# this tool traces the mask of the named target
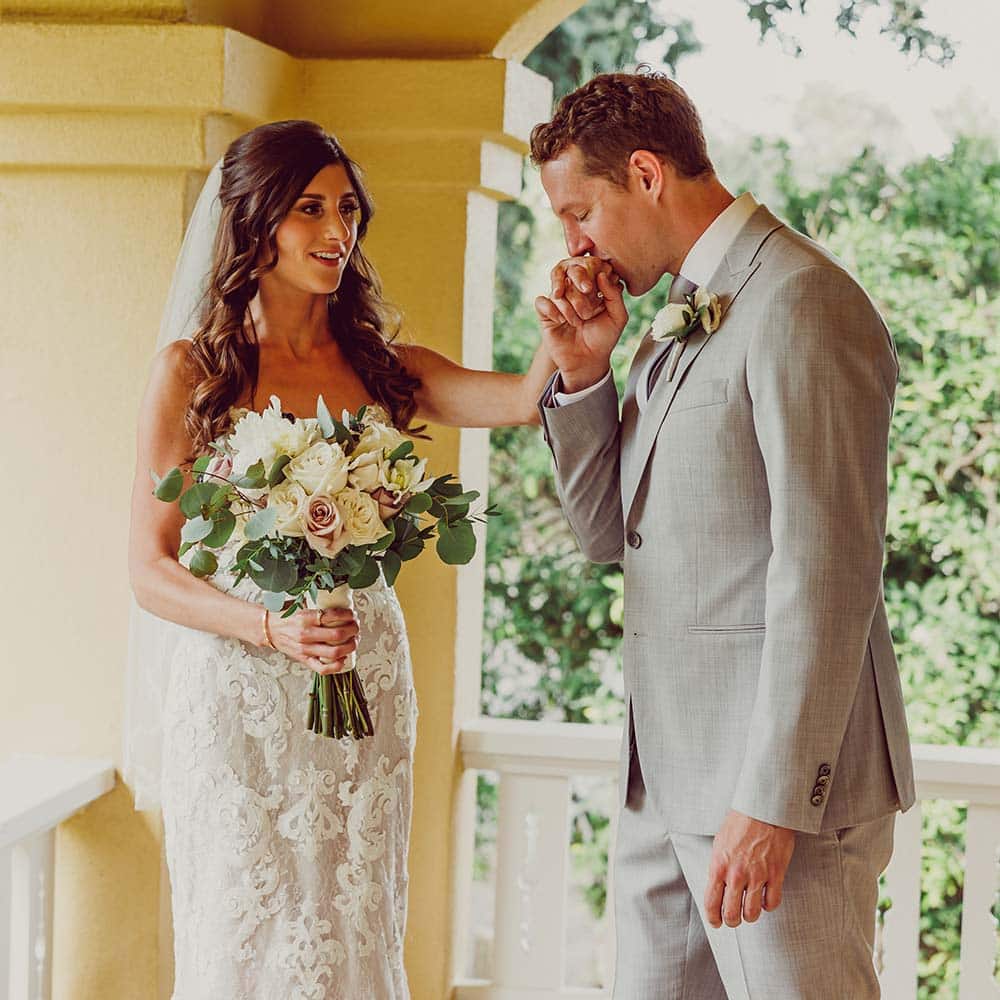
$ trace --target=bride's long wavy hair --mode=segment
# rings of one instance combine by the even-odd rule
[[[256,331],[246,329],[247,310],[262,277],[277,264],[276,230],[312,178],[327,165],[343,164],[361,205],[357,242],[347,262],[339,288],[328,297],[329,330],[373,399],[385,406],[397,427],[408,428],[415,412],[414,394],[421,382],[403,366],[391,343],[398,329],[398,316],[382,299],[379,277],[360,247],[375,209],[357,167],[334,138],[313,121],[291,120],[261,125],[233,141],[223,159],[220,195],[221,212],[214,250],[212,268],[190,352],[192,391],[184,421],[197,455],[227,429],[229,410],[247,394],[254,399],[260,369]]]

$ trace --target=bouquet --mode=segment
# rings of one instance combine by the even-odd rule
[[[262,590],[264,607],[285,617],[304,607],[351,607],[350,590],[369,587],[381,576],[392,587],[403,564],[419,555],[434,535],[438,556],[447,564],[467,564],[476,552],[473,524],[497,513],[492,507],[473,517],[469,509],[480,493],[466,490],[449,474],[427,478],[426,461],[415,454],[413,442],[390,424],[381,408],[363,407],[354,415],[345,410],[340,421],[333,418],[320,395],[315,419],[282,415],[280,400],[273,396],[265,411],[231,410],[231,432],[211,443],[211,453],[197,457],[191,468],[194,484],[184,491],[184,474],[176,467],[160,478],[153,472],[154,495],[164,502],[178,502],[185,517],[178,555],[196,577],[210,577],[220,570],[218,550],[229,546],[226,569],[237,584],[248,577]],[[307,729],[324,736],[363,738],[374,731],[361,684],[353,665],[341,674],[315,676],[307,707]],[[228,545],[235,536],[238,548]]]

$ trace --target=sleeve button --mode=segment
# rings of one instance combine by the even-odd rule
[[[818,806],[822,804],[823,798],[821,795],[813,795],[810,801],[814,806]]]

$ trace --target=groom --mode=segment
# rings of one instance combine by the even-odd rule
[[[915,800],[908,734],[881,586],[887,495],[887,443],[898,365],[891,337],[866,293],[834,257],[783,224],[748,193],[734,199],[714,175],[696,110],[680,87],[658,74],[599,76],[562,100],[553,119],[532,132],[532,155],[572,256],[554,269],[552,293],[535,301],[556,372],[539,405],[564,510],[585,554],[595,562],[625,562],[624,662],[627,708],[621,779],[623,799],[614,872],[618,947],[614,1000],[863,1000],[880,995],[872,960],[878,877],[891,855],[894,814]],[[674,276],[670,301],[693,306],[714,293],[719,306],[683,338],[667,338],[681,309],[657,321],[634,355],[621,412],[609,360],[627,320],[619,279],[632,296],[648,292],[666,272]]]

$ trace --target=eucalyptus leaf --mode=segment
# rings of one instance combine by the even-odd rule
[[[354,589],[362,589],[370,586],[378,580],[379,572],[379,566],[377,561],[371,558],[367,558],[359,571],[351,576],[348,581],[349,585]]]
[[[198,457],[194,462],[192,466],[192,474],[199,475],[207,471],[208,467],[211,463],[213,456],[205,454]]]
[[[198,517],[189,520],[182,526],[181,537],[182,541],[192,543],[196,543],[207,537],[213,531],[213,522],[199,515]]]
[[[263,555],[258,558],[259,570],[253,569],[250,574],[254,582],[264,591],[268,591],[284,593],[294,587],[297,580],[297,572],[295,563],[287,560],[268,555]]]
[[[414,450],[414,446],[411,440],[404,441],[393,450],[388,457],[389,463],[394,462],[407,456]]]
[[[196,484],[186,491],[180,498],[180,508],[187,518],[192,519],[202,515],[202,508],[210,505],[216,490],[215,484],[205,482]]]
[[[258,511],[248,520],[244,530],[245,537],[252,541],[260,540],[273,529],[277,518],[277,509],[268,507]]]
[[[205,549],[198,549],[192,557],[189,565],[190,571],[197,577],[202,578],[213,575],[218,568],[218,562],[215,555],[211,552]]]
[[[276,487],[285,477],[284,470],[291,460],[291,457],[283,454],[278,457],[273,464],[267,476],[267,483],[269,487]]]
[[[226,544],[231,537],[236,525],[236,519],[233,513],[227,509],[223,509],[214,514],[212,519],[213,527],[211,533],[204,538],[204,544],[209,547],[218,548]]]
[[[334,422],[329,410],[321,394],[317,399],[317,418],[321,432],[326,439],[335,436]]]
[[[285,594],[280,592],[264,591],[262,597],[262,603],[269,611],[276,612],[282,611],[285,603]]]
[[[399,555],[395,552],[390,550],[386,552],[381,561],[382,573],[386,583],[390,587],[394,585],[402,566],[402,561]]]
[[[433,502],[431,497],[427,493],[421,492],[413,495],[406,505],[405,510],[408,513],[418,515],[425,513],[430,509]]]
[[[462,565],[468,563],[475,554],[476,546],[476,539],[471,525],[465,521],[459,521],[451,525],[441,521],[438,526],[438,539],[436,545],[437,552],[444,563],[451,565]]]
[[[156,483],[154,494],[158,499],[167,502],[175,502],[183,489],[184,477],[178,468],[173,468],[161,479],[157,479],[155,473],[151,473]]]

